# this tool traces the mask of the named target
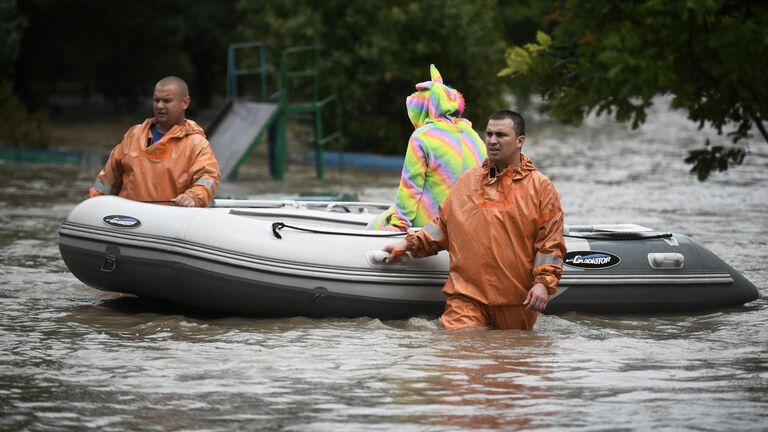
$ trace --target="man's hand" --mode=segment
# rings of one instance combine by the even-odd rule
[[[526,299],[523,303],[523,305],[527,305],[525,310],[532,310],[540,312],[546,308],[548,301],[548,292],[545,286],[540,283],[536,283],[529,291],[528,295]]]
[[[193,207],[197,205],[194,199],[190,196],[186,194],[182,193],[172,200],[175,204],[177,206],[189,207]]]
[[[389,252],[389,256],[386,258],[386,262],[389,263],[395,262],[398,258],[406,252],[407,242],[404,238],[394,243],[388,245],[384,247],[383,251]]]

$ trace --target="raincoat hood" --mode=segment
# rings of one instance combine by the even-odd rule
[[[454,123],[453,117],[459,117],[463,114],[465,106],[464,98],[460,92],[444,84],[441,76],[435,65],[430,65],[431,80],[419,83],[415,86],[417,91],[407,97],[406,104],[408,115],[415,129],[440,119]]]

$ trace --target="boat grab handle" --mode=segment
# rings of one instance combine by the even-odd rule
[[[114,271],[116,269],[117,265],[117,257],[113,255],[109,255],[104,257],[104,262],[100,268],[100,271],[109,273]]]
[[[371,250],[366,253],[367,261],[372,265],[399,265],[404,266],[409,264],[410,260],[410,255],[404,254],[397,258],[395,262],[391,263],[387,263],[386,259],[389,255],[389,253],[385,251],[381,250]]]
[[[683,268],[685,257],[679,253],[648,253],[648,261],[652,268],[657,269],[679,269]]]

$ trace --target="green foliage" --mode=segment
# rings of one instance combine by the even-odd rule
[[[0,147],[43,148],[46,146],[46,136],[45,127],[46,121],[45,116],[38,114],[34,116],[30,116],[24,106],[12,92],[9,81],[0,80],[0,120]]]
[[[406,113],[405,98],[413,92],[415,83],[429,80],[429,64],[434,63],[442,73],[446,83],[462,91],[467,102],[466,117],[473,121],[476,128],[483,128],[488,114],[504,105],[502,84],[495,79],[495,73],[503,64],[501,58],[503,51],[501,27],[497,25],[496,2],[489,0],[470,2],[455,0],[404,1],[376,0],[361,2],[330,0],[320,3],[307,0],[289,0],[269,2],[241,0],[238,9],[244,20],[240,33],[242,40],[261,40],[270,48],[270,60],[276,64],[283,49],[294,46],[318,45],[324,48],[321,69],[326,87],[323,94],[338,93],[343,108],[342,121],[348,149],[402,154],[412,129]]]
[[[194,105],[207,105],[215,89],[223,91],[226,62],[226,49],[237,18],[232,12],[232,1],[202,0],[191,3],[181,0],[115,0],[107,2],[96,0],[26,0],[19,3],[19,9],[29,24],[24,38],[15,76],[15,86],[21,99],[30,107],[51,105],[50,95],[54,93],[70,97],[87,99],[94,93],[104,95],[116,108],[133,109],[145,106],[155,82],[166,75],[179,75],[189,82]]]
[[[693,165],[691,173],[696,174],[698,179],[702,181],[706,180],[713,171],[724,171],[728,169],[730,163],[740,165],[745,157],[745,152],[743,148],[737,147],[726,148],[723,146],[711,146],[707,139],[705,148],[691,151],[685,162]]]
[[[22,36],[27,23],[23,16],[20,15],[17,7],[16,0],[0,0],[0,79],[6,79],[10,77],[18,52]]]
[[[506,59],[507,67],[501,70],[498,74],[499,77],[525,75],[529,73],[534,58],[540,53],[547,53],[551,44],[551,37],[544,32],[538,31],[536,35],[536,43],[530,43],[526,44],[522,47],[514,46],[508,49],[506,53]]]
[[[768,140],[764,122],[768,112],[768,81],[763,77],[768,64],[768,5],[729,0],[639,0],[620,2],[600,2],[568,0],[554,14],[560,19],[552,32],[552,43],[546,47],[541,41],[507,50],[507,68],[501,72],[515,80],[524,79],[526,83],[542,94],[547,108],[554,117],[578,124],[589,112],[606,113],[637,127],[645,121],[647,109],[657,94],[672,94],[672,108],[686,109],[689,118],[701,127],[711,125],[721,134],[726,127],[733,128],[728,134],[735,144],[750,137],[754,126]],[[718,149],[713,148],[691,152],[686,161],[692,164],[700,179],[705,179],[712,169],[722,170],[743,160],[744,148]]]
[[[13,92],[10,81],[27,21],[19,12],[16,0],[0,0],[0,120],[0,147],[4,146],[32,148],[42,148],[46,144],[44,128],[44,116],[40,115],[30,116],[25,107]]]
[[[321,67],[324,87],[320,96],[338,93],[343,108],[342,123],[349,149],[402,154],[412,129],[405,110],[405,98],[414,91],[414,84],[429,80],[429,64],[435,63],[448,83],[464,93],[467,104],[466,116],[481,130],[489,113],[505,106],[506,82],[494,76],[504,65],[503,55],[506,42],[521,43],[539,27],[546,31],[553,19],[546,14],[561,0],[380,0],[358,1],[329,0],[322,2],[307,0],[109,0],[0,0],[0,37],[1,71],[12,81],[14,92],[27,107],[47,110],[54,116],[78,109],[78,115],[91,116],[107,108],[134,111],[147,108],[147,100],[153,84],[164,75],[180,75],[189,82],[193,101],[192,108],[209,105],[212,95],[224,95],[227,47],[232,42],[263,41],[269,49],[269,63],[278,68],[280,55],[286,48],[305,45],[318,45],[324,48]],[[104,96],[109,105],[95,104],[102,100],[96,96]]]

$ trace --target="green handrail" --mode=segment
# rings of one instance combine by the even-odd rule
[[[281,55],[278,96],[280,113],[277,128],[276,139],[271,144],[271,164],[273,177],[277,179],[284,179],[286,152],[286,140],[287,118],[289,114],[310,113],[314,114],[315,138],[315,149],[316,177],[322,179],[324,175],[324,164],[322,155],[323,147],[334,141],[343,142],[341,134],[341,116],[339,100],[336,93],[320,99],[320,48],[316,46],[301,46],[286,49]],[[290,95],[292,85],[296,79],[312,79],[312,100],[300,102],[292,101]],[[334,111],[336,131],[328,135],[324,135],[322,116],[323,108],[334,102],[337,107]],[[304,69],[294,69],[293,57],[298,56],[305,58],[307,53],[311,53],[313,60],[310,66]]]
[[[316,177],[322,179],[324,174],[323,148],[334,142],[339,143],[339,147],[343,146],[341,131],[341,109],[338,97],[334,94],[320,98],[320,48],[316,46],[303,46],[288,48],[281,55],[277,91],[270,95],[268,91],[268,74],[274,71],[267,62],[265,45],[261,41],[230,44],[228,51],[227,78],[227,100],[232,101],[238,98],[238,77],[249,75],[260,75],[261,93],[261,100],[276,100],[278,106],[276,112],[258,134],[238,165],[244,161],[253,147],[267,131],[269,167],[272,178],[283,180],[285,173],[287,145],[286,144],[288,115],[306,113],[313,114],[315,133],[314,143],[316,171]],[[311,80],[311,101],[294,101],[291,97],[292,86],[300,80]],[[258,50],[259,66],[242,68],[238,63],[238,53],[242,50],[254,50]],[[322,112],[331,104],[335,105],[333,112],[336,131],[327,135],[324,133]],[[297,57],[307,60],[308,56],[312,60],[308,67],[300,68],[294,64]],[[230,177],[236,177],[237,168]]]
[[[267,99],[268,85],[267,80],[269,69],[267,64],[266,49],[262,42],[247,42],[231,44],[228,48],[227,73],[227,91],[226,93],[227,99],[234,99],[238,97],[238,77],[248,75],[260,75],[261,95],[261,99]],[[239,68],[237,60],[237,52],[246,49],[254,49],[258,50],[259,62],[259,67],[255,68]]]

